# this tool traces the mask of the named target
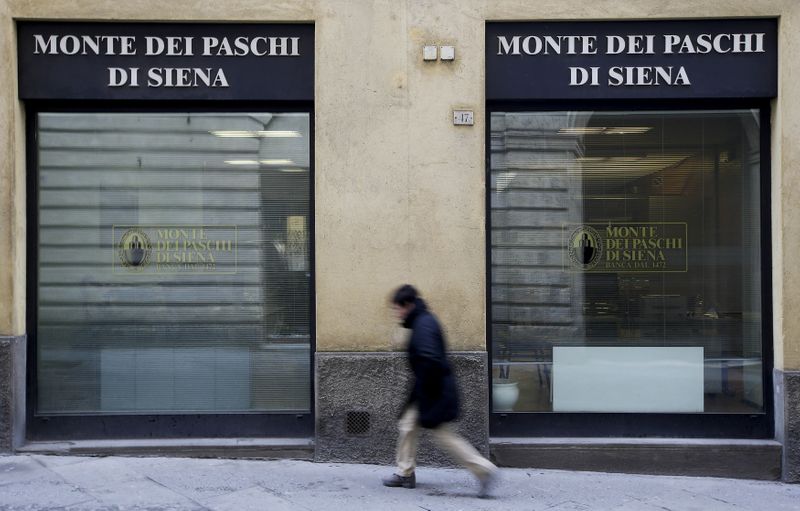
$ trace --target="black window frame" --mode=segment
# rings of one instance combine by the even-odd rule
[[[764,411],[756,414],[706,413],[615,413],[493,412],[491,387],[489,394],[489,432],[492,437],[642,437],[760,439],[774,438],[773,343],[771,196],[771,102],[767,99],[681,99],[677,100],[583,100],[561,101],[509,101],[491,100],[486,102],[485,117],[485,220],[486,329],[488,366],[487,380],[491,386],[494,350],[492,336],[491,167],[491,116],[493,112],[613,111],[670,111],[758,109],[760,123],[760,212],[762,351],[763,360],[762,373]]]
[[[104,101],[71,101],[40,100],[25,102],[26,117],[27,219],[27,316],[26,437],[28,441],[82,440],[88,439],[209,438],[271,437],[282,438],[313,438],[315,430],[316,289],[315,244],[315,156],[314,101],[308,101]],[[309,219],[308,224],[309,246],[309,365],[309,411],[304,413],[288,412],[264,412],[189,414],[67,414],[49,415],[36,413],[37,385],[38,245],[38,176],[38,113],[230,113],[255,111],[290,113],[306,113],[309,117]]]

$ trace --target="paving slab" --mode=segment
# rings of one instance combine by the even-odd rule
[[[223,460],[195,460],[191,470],[186,470],[185,460],[168,458],[134,463],[137,472],[145,477],[177,492],[184,496],[197,502],[204,503],[210,499],[256,486],[258,481],[252,474],[242,471],[235,461]],[[256,466],[252,472],[265,470]]]
[[[800,511],[800,486],[774,482],[709,478],[635,475],[531,469],[502,469],[500,483],[489,499],[476,498],[477,484],[469,473],[461,469],[418,467],[416,489],[382,487],[381,479],[393,472],[392,467],[361,464],[317,463],[293,460],[257,460],[148,457],[56,457],[30,453],[29,455],[0,457],[0,510],[126,511],[130,510],[167,511],[287,510],[310,511],[546,511],[693,511],[741,510]]]
[[[13,482],[7,482],[0,477],[0,509],[5,510],[30,509],[35,510],[60,508],[84,502],[94,502],[93,497],[76,486],[69,484],[54,474],[44,473],[39,476]]]
[[[0,457],[0,485],[39,478],[48,475],[53,476],[53,474],[40,463],[33,459],[25,457]]]
[[[137,479],[125,481],[121,483],[93,489],[86,492],[96,499],[105,506],[122,510],[127,509],[146,509],[155,510],[166,509],[180,511],[196,511],[205,510],[204,506],[173,490],[165,487],[153,481],[144,479]]]
[[[299,505],[295,502],[287,500],[261,487],[256,486],[217,497],[210,500],[205,503],[206,507],[213,511],[261,511],[265,510],[274,511],[293,511],[307,509]]]
[[[761,509],[765,502],[769,502],[769,511],[800,511],[800,496],[796,490],[799,485],[784,485],[776,486],[770,483],[761,485],[757,484],[737,485],[719,487],[714,494],[723,495],[725,499],[735,502],[737,506],[748,509]]]
[[[88,460],[93,458],[85,456],[57,456],[35,455],[29,455],[30,459],[34,460],[41,464],[42,466],[50,468],[86,462]]]
[[[665,511],[663,507],[658,506],[650,504],[644,501],[637,499],[630,499],[622,504],[608,509],[603,511]]]
[[[72,484],[85,489],[91,490],[116,485],[143,478],[128,461],[123,458],[86,458],[83,462],[58,465],[49,467],[51,471],[59,475]]]

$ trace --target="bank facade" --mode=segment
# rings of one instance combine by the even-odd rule
[[[445,326],[463,403],[460,431],[501,465],[800,480],[800,324],[792,312],[799,274],[792,263],[800,220],[793,211],[799,111],[794,102],[800,8],[790,1],[729,2],[708,5],[617,2],[602,9],[577,2],[395,2],[316,2],[171,9],[155,3],[71,5],[7,0],[0,5],[2,71],[0,191],[0,283],[0,438],[3,452],[197,452],[250,456],[292,456],[327,461],[392,462],[397,414],[407,381],[402,335],[388,311],[388,292],[403,282],[417,285]]]

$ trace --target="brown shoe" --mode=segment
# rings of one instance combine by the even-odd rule
[[[412,473],[410,476],[402,476],[394,474],[390,477],[383,479],[383,485],[389,487],[400,487],[412,489],[416,487],[416,481],[415,474]]]

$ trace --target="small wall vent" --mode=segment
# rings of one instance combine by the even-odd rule
[[[346,425],[346,432],[348,436],[355,436],[364,435],[368,433],[370,429],[370,415],[368,412],[360,411],[352,411],[347,412]]]

